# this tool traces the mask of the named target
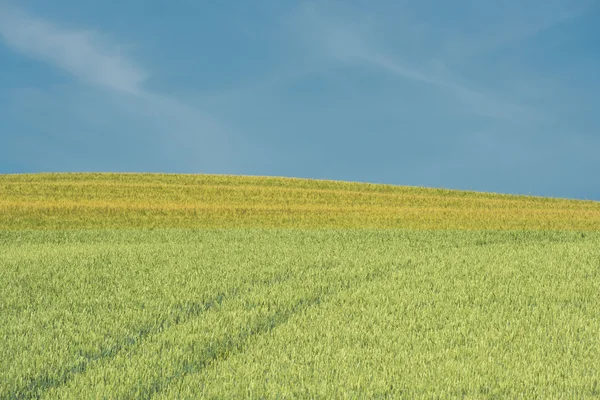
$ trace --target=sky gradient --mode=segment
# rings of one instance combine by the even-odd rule
[[[259,2],[173,1],[162,0],[94,1],[0,0],[0,173],[75,171],[210,173],[304,177],[600,200],[600,2],[579,0],[435,1],[305,1],[267,0]]]

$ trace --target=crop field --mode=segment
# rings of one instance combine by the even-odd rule
[[[0,175],[0,229],[10,230],[31,229],[180,228],[225,228],[234,227],[257,228],[370,228],[490,230],[550,229],[555,230],[597,230],[600,225],[600,202],[567,200],[434,189],[299,179],[204,175],[112,174],[38,174],[34,175]]]
[[[600,398],[600,202],[313,180],[229,176],[126,174],[0,175],[0,399],[297,398]]]

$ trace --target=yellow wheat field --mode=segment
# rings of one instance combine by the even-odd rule
[[[8,230],[31,229],[134,228],[215,228],[238,227],[277,228],[396,228],[422,229],[567,230],[600,230],[600,202],[498,194],[373,184],[286,178],[212,175],[122,174],[69,174],[0,175],[0,229]]]

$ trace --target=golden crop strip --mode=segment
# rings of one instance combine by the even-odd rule
[[[372,184],[285,178],[211,175],[117,174],[33,174],[29,175],[0,175],[0,230],[38,229],[151,228],[155,227],[218,228],[235,227],[338,228],[480,229],[600,230],[600,202],[497,194]]]

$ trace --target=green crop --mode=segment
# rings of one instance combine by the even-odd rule
[[[597,396],[600,373],[600,234],[557,232],[437,232],[386,230],[227,230],[205,230],[6,232],[0,235],[2,291],[0,295],[0,398],[156,398],[398,397],[517,397],[540,398]]]
[[[119,174],[0,175],[0,399],[299,398],[600,398],[600,205],[593,202],[338,182],[270,178]]]

